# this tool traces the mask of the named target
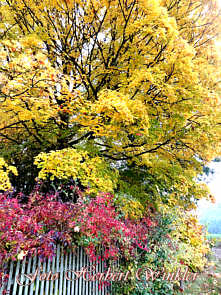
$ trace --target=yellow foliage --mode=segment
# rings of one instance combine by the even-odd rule
[[[187,208],[195,207],[193,201],[209,195],[208,189],[195,182],[197,175],[202,172],[202,166],[215,157],[221,155],[221,130],[220,126],[221,108],[220,94],[221,59],[215,47],[216,37],[221,32],[221,17],[217,8],[217,1],[156,0],[122,1],[118,0],[84,1],[44,0],[40,2],[16,0],[1,1],[0,40],[0,126],[2,142],[12,155],[15,144],[19,149],[19,158],[24,159],[24,147],[31,151],[30,163],[38,152],[63,150],[77,145],[87,152],[92,165],[101,158],[101,167],[105,161],[108,166],[120,166],[131,167],[135,164],[146,171],[147,178],[156,180],[149,195],[143,185],[141,192],[146,199],[160,203],[164,199],[172,207],[177,205]],[[57,170],[53,166],[48,170],[61,177],[80,177],[85,186],[89,178],[95,184],[96,175],[91,175],[78,158],[72,159],[79,168],[66,166]],[[111,180],[104,180],[98,187],[108,191],[114,189]],[[161,195],[156,186],[167,188],[167,197]],[[45,167],[41,173],[49,173]]]
[[[144,207],[138,200],[131,198],[127,197],[129,196],[116,195],[116,200],[115,202],[118,207],[119,205],[120,211],[124,213],[125,218],[129,218],[136,219],[142,218],[144,211]]]
[[[8,174],[11,172],[12,173],[15,175],[18,175],[16,167],[9,165],[5,162],[3,158],[0,157],[0,190],[6,191],[11,189],[11,185]]]
[[[175,222],[176,229],[173,234],[173,235],[178,242],[181,248],[178,254],[178,260],[183,260],[189,265],[193,267],[193,269],[202,271],[205,265],[207,260],[205,255],[210,252],[210,248],[207,240],[205,231],[203,230],[203,226],[199,224],[197,217],[192,214],[187,212],[185,213],[180,212],[179,217]]]
[[[34,163],[40,170],[38,177],[41,179],[45,179],[49,177],[53,181],[55,177],[59,179],[67,179],[72,178],[75,180],[80,180],[81,184],[89,189],[87,192],[96,193],[100,191],[113,192],[114,187],[115,189],[117,172],[116,171],[114,176],[114,172],[109,169],[102,159],[98,157],[90,158],[87,152],[71,148],[67,148],[62,150],[54,151],[47,153],[40,153],[35,159]]]

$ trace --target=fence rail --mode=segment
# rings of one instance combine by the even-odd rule
[[[85,280],[81,275],[78,279],[76,275],[83,267],[90,267],[92,265],[82,247],[78,248],[76,253],[70,253],[64,254],[61,247],[57,246],[56,256],[52,260],[48,260],[45,262],[41,262],[39,257],[26,258],[21,262],[10,262],[9,267],[9,278],[5,286],[0,289],[0,295],[3,295],[3,289],[5,289],[9,295],[105,295],[110,294],[111,286],[107,286],[99,289],[99,280],[89,281]],[[94,273],[100,273],[104,272],[104,263],[99,263],[95,265]]]

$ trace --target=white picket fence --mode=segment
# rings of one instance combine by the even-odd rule
[[[100,289],[98,288],[99,280],[89,281],[84,280],[82,276],[78,280],[73,271],[80,271],[82,267],[87,267],[92,266],[92,264],[83,249],[84,248],[79,247],[76,253],[70,253],[64,254],[61,247],[57,245],[57,251],[55,256],[52,261],[48,260],[45,262],[41,262],[39,258],[36,257],[25,259],[21,262],[11,262],[9,266],[9,278],[4,288],[0,288],[0,295],[3,295],[3,289],[7,290],[7,294],[12,295],[106,295],[111,293],[111,286],[107,286]],[[103,263],[97,263],[96,266],[95,273],[101,272],[99,273],[105,272]],[[26,276],[24,274],[33,276],[34,273],[38,273],[35,280],[32,281]]]

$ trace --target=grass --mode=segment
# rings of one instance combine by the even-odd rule
[[[210,239],[220,239],[221,241],[221,234],[208,234],[207,238]]]
[[[221,293],[221,257],[217,258],[213,255],[212,254],[209,258],[209,262],[207,267],[205,271],[199,275],[197,279],[193,282],[188,283],[190,284],[185,284],[185,289],[183,293],[183,294],[188,295],[220,295]]]

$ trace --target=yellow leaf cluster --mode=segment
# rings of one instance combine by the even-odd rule
[[[134,198],[128,198],[128,196],[117,195],[115,198],[116,198],[116,200],[115,202],[120,209],[120,210],[125,216],[125,218],[139,219],[142,218],[144,211],[144,207],[141,203],[141,202]]]
[[[0,157],[0,190],[6,191],[11,189],[11,185],[9,177],[9,173],[13,173],[14,175],[18,175],[16,167],[12,166],[7,164],[4,159]]]
[[[38,177],[41,179],[47,179],[48,177],[53,181],[55,177],[59,179],[68,179],[72,178],[75,180],[80,180],[81,184],[87,188],[88,188],[87,192],[94,193],[101,191],[113,192],[116,184],[116,173],[114,178],[114,173],[109,169],[102,159],[98,157],[90,158],[87,152],[71,148],[67,148],[62,150],[54,151],[47,153],[40,153],[35,159],[34,163],[40,170]]]

